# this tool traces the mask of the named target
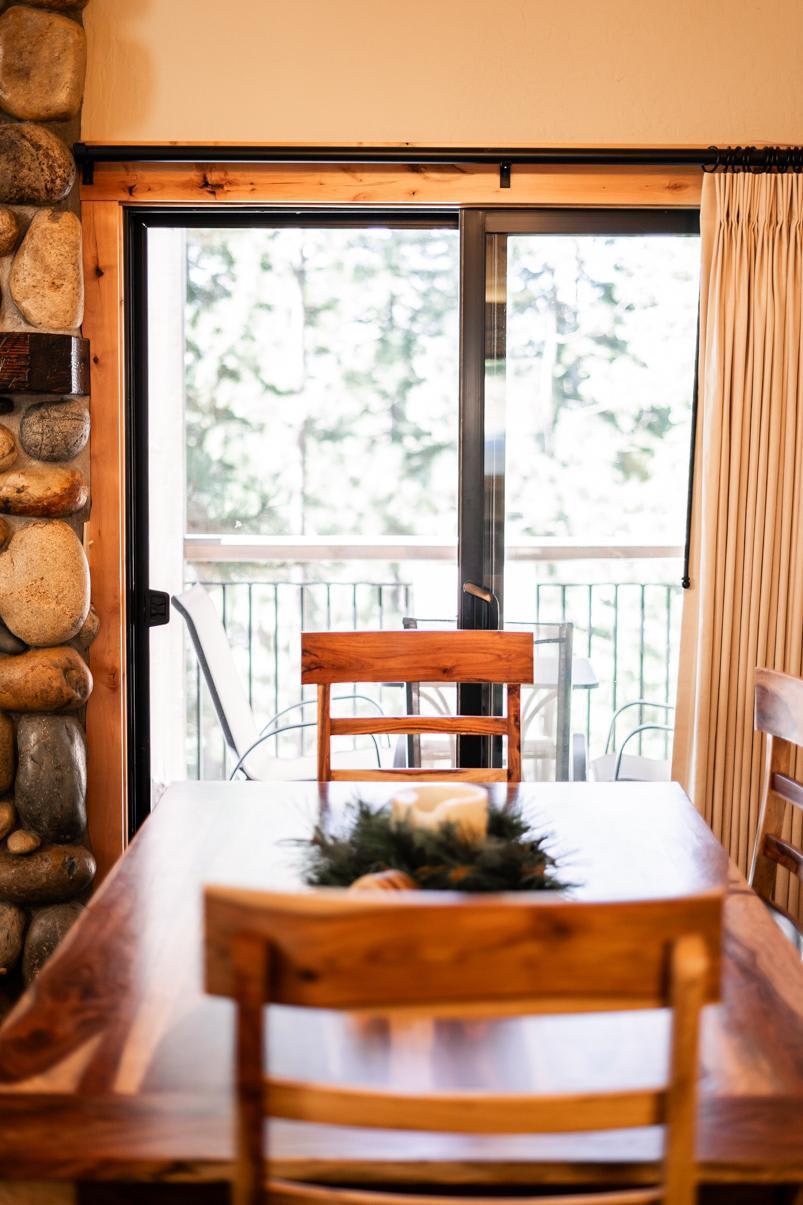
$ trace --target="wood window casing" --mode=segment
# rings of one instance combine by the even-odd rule
[[[509,188],[501,188],[498,168],[493,164],[455,166],[276,164],[248,165],[97,164],[92,183],[81,188],[86,288],[85,336],[90,339],[92,435],[90,461],[92,508],[85,535],[92,580],[92,597],[102,626],[89,658],[96,685],[87,708],[89,837],[98,863],[98,883],[103,879],[124,849],[128,841],[127,754],[125,464],[126,332],[125,212],[132,207],[249,205],[451,207],[457,209],[494,207],[685,208],[699,207],[702,179],[699,167],[567,167],[515,166]]]

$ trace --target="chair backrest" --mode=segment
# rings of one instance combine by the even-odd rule
[[[666,1125],[664,1188],[636,1199],[690,1205],[695,1196],[694,1133],[698,1025],[701,1006],[719,997],[722,892],[659,901],[590,903],[521,895],[475,897],[413,891],[369,896],[333,890],[289,895],[212,887],[206,889],[206,989],[213,994],[235,998],[237,1005],[238,1157],[236,1205],[253,1205],[262,1200],[263,1115],[324,1124],[464,1133],[555,1133]],[[264,1077],[264,1003],[302,1008],[441,1011],[450,1017],[510,1014],[617,1011],[669,1007],[673,1013],[668,1081],[657,1087],[543,1097],[446,1091],[418,1095],[361,1087],[339,1087]]]
[[[376,770],[331,770],[330,740],[334,735],[436,733],[507,736],[507,769],[451,769],[436,772],[438,777],[454,777],[480,782],[521,780],[520,684],[533,681],[533,650],[531,637],[525,633],[469,631],[376,631],[372,632],[302,632],[302,683],[318,686],[318,780],[343,780],[392,779],[402,777],[432,777],[434,772],[410,767]],[[330,712],[330,687],[337,683],[412,681],[494,683],[507,685],[507,710],[504,716],[392,716],[332,719]]]
[[[780,672],[758,668],[755,675],[755,728],[767,735],[766,758],[762,781],[757,829],[750,870],[749,881],[759,895],[769,903],[783,911],[774,899],[776,871],[779,864],[803,883],[803,850],[782,836],[787,803],[794,809],[803,810],[803,785],[792,776],[796,751],[803,743],[803,680]]]
[[[241,757],[259,738],[259,729],[235,663],[228,637],[220,617],[207,591],[200,585],[195,585],[171,599],[175,608],[184,619],[226,743],[237,757]]]
[[[540,679],[547,678],[555,693],[555,777],[559,782],[570,779],[571,741],[572,666],[573,623],[546,623],[513,620],[505,622],[504,630],[531,632],[535,649],[535,663],[534,676],[538,685]],[[454,630],[456,621],[405,616],[402,621],[405,630]],[[409,683],[407,693],[408,713],[416,715],[420,713],[420,683]],[[421,766],[420,737],[410,736],[408,740],[408,765]],[[522,730],[525,736],[533,707],[531,703],[531,709],[526,708],[522,717]],[[545,664],[554,656],[554,663]],[[542,675],[539,665],[546,670]]]

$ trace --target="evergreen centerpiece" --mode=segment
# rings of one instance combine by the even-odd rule
[[[395,806],[412,790],[397,797],[392,806],[378,806],[359,799],[349,806],[346,821],[336,830],[317,825],[305,853],[304,880],[308,885],[319,887],[393,888],[478,892],[561,890],[571,885],[558,879],[556,862],[546,849],[548,837],[536,835],[518,807],[487,807],[487,828],[477,832],[476,825],[466,826],[456,817],[437,823],[415,823],[415,808]],[[419,788],[419,792],[441,790],[434,788]]]

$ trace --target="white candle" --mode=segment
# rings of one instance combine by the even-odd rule
[[[391,817],[396,822],[405,821],[413,827],[434,830],[446,823],[452,823],[466,840],[478,841],[486,836],[488,821],[488,796],[486,790],[481,787],[469,784],[453,785],[428,785],[408,788],[397,793],[391,800]]]

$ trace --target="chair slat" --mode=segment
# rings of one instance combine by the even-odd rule
[[[770,789],[786,801],[803,810],[803,786],[788,775],[776,772],[771,777]]]
[[[354,768],[330,771],[329,781],[359,782],[364,781],[390,781],[402,779],[416,779],[424,781],[459,780],[474,783],[493,783],[509,781],[506,770],[483,768],[449,768],[434,770],[425,768],[407,767],[395,767],[382,770]]]
[[[767,834],[764,841],[764,855],[782,866],[803,882],[803,853],[789,842],[772,834]]]
[[[331,719],[331,735],[408,734],[428,734],[445,733],[449,734],[508,735],[509,726],[506,717],[470,716],[378,716]]]
[[[438,631],[403,630],[368,632],[306,632],[302,634],[302,684],[355,682],[428,681],[508,683],[512,682],[527,683],[533,680],[533,637],[526,632]]]
[[[662,1125],[665,1119],[665,1092],[663,1088],[591,1094],[571,1094],[535,1096],[528,1094],[491,1094],[480,1092],[401,1094],[371,1088],[363,1089],[267,1077],[264,1083],[264,1112],[281,1119],[369,1128],[466,1133],[562,1133]]]
[[[655,1205],[666,1200],[662,1189],[650,1187],[565,1195],[500,1197],[440,1195],[375,1191],[318,1185],[270,1178],[265,1185],[267,1200],[272,1205],[511,1205],[512,1200],[517,1205]]]

